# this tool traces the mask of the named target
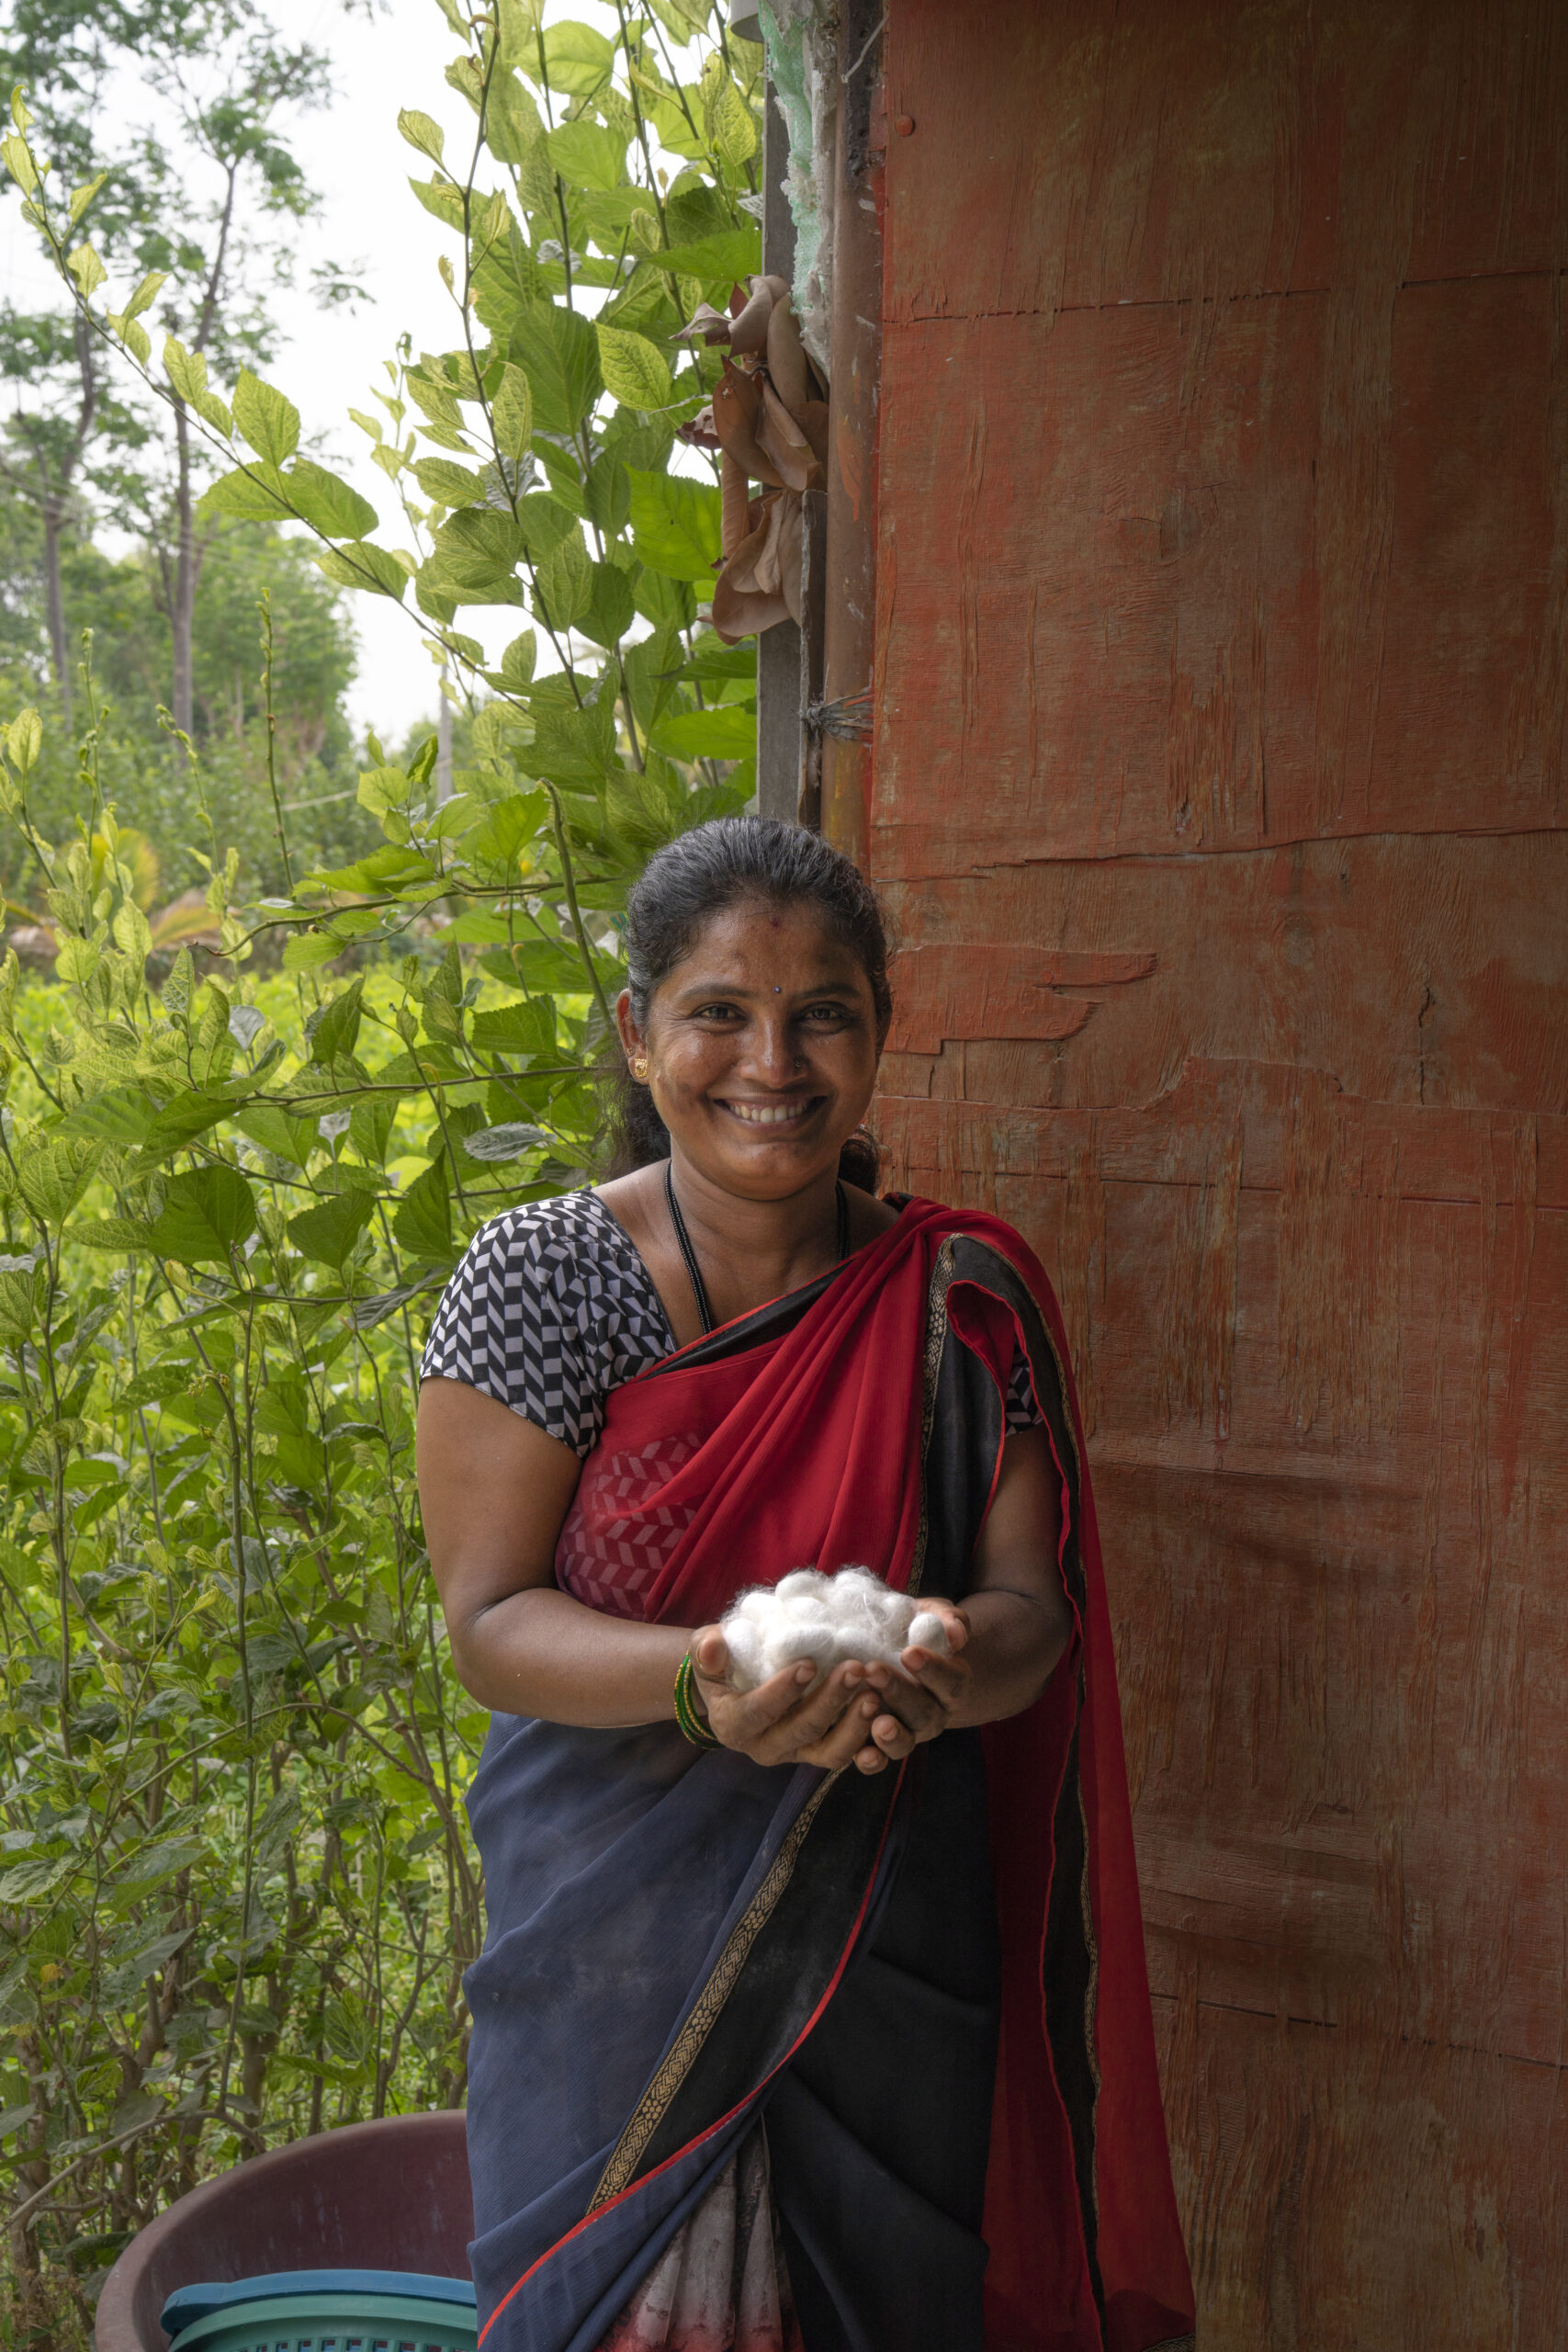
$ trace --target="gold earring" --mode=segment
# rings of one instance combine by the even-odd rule
[[[639,1083],[646,1083],[649,1076],[649,1064],[647,1056],[638,1056],[631,1065],[633,1079]]]

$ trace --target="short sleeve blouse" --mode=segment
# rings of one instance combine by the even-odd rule
[[[674,1336],[647,1267],[624,1229],[596,1193],[587,1190],[519,1206],[491,1220],[475,1236],[443,1295],[422,1359],[420,1378],[445,1378],[474,1386],[586,1457],[601,1434],[606,1401],[612,1390],[674,1351]],[[1040,1422],[1021,1349],[1015,1355],[1005,1413],[1009,1431]]]

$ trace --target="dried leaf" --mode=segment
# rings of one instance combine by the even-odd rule
[[[801,492],[818,485],[824,471],[805,434],[769,381],[761,383],[761,413],[757,431],[758,447],[771,462],[773,476],[790,491]]]
[[[787,618],[799,619],[802,521],[802,503],[798,493],[774,490],[751,504],[752,528],[723,566],[716,581],[712,605],[714,629],[727,644],[766,629]]]
[[[773,306],[768,321],[765,344],[767,372],[779,397],[797,421],[811,393],[808,367],[791,300],[787,295]]]
[[[713,423],[722,449],[740,467],[748,479],[761,481],[774,488],[785,487],[784,478],[760,446],[757,435],[762,412],[763,379],[742,371],[727,362],[712,402]]]
[[[689,322],[678,331],[674,339],[703,342],[710,346],[727,343],[730,340],[731,322],[728,317],[705,301],[698,304]]]

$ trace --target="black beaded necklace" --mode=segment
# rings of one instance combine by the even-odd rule
[[[711,1333],[716,1327],[702,1272],[674,1193],[671,1167],[667,1160],[664,1185],[672,1227],[691,1283],[704,1334]],[[843,1182],[836,1182],[837,1211],[837,1261],[841,1263],[849,1253],[849,1211]]]

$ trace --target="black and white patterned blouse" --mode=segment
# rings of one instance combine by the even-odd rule
[[[598,1440],[610,1391],[674,1350],[675,1339],[645,1263],[622,1227],[595,1193],[586,1190],[504,1211],[478,1231],[443,1295],[422,1359],[420,1377],[453,1379],[492,1397],[585,1456]],[[1021,1349],[1015,1356],[1007,1401],[1006,1426],[1010,1431],[1040,1422]]]

